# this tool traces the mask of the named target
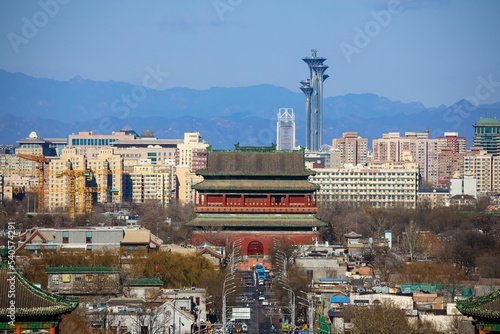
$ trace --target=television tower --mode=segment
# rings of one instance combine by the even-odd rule
[[[301,89],[304,93],[306,98],[306,149],[313,151],[319,151],[322,145],[323,113],[323,81],[330,77],[324,73],[328,67],[322,63],[327,59],[325,58],[317,57],[317,50],[312,48],[310,57],[301,58],[309,66],[310,72],[310,79],[308,79],[301,81]]]

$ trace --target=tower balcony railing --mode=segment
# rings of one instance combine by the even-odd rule
[[[317,212],[317,207],[245,207],[242,206],[238,207],[214,206],[195,206],[195,213],[283,213],[292,213],[313,214]]]

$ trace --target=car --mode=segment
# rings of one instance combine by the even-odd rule
[[[242,323],[241,326],[242,333],[243,332],[248,332],[248,327],[246,323]]]
[[[267,300],[263,300],[262,303],[262,305],[267,306],[269,305],[269,301]]]
[[[260,295],[258,298],[259,301],[264,301],[265,300],[265,296],[264,295]]]

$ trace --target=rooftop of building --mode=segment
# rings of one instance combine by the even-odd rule
[[[241,147],[234,151],[210,151],[207,155],[207,167],[198,171],[197,175],[208,176],[276,176],[280,177],[301,176],[308,176],[315,173],[304,168],[305,164],[304,152],[300,151],[278,151],[267,148],[242,149]]]
[[[475,125],[496,125],[500,124],[500,122],[496,117],[492,117],[486,118],[481,117],[476,123]]]
[[[9,315],[11,303],[14,299],[12,299],[12,287],[14,287],[15,297],[15,313],[16,317],[31,316],[57,316],[63,314],[72,312],[78,305],[78,301],[52,294],[35,286],[27,280],[15,270],[7,265],[7,247],[2,247],[1,252],[2,258],[0,268],[0,279],[2,283],[0,286],[0,317],[6,317]],[[18,317],[16,320],[20,320]]]
[[[276,227],[307,227],[305,228],[327,226],[327,223],[317,218],[311,214],[233,214],[229,215],[219,214],[198,214],[196,218],[185,224],[187,226],[197,226],[202,227],[206,226],[215,227],[267,227],[271,228]]]

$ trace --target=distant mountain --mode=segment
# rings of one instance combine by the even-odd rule
[[[144,130],[152,130],[158,138],[181,138],[185,131],[198,131],[216,149],[232,149],[237,142],[243,145],[269,145],[276,140],[276,116],[278,109],[283,107],[294,108],[297,122],[296,133],[298,144],[305,145],[304,103],[304,94],[269,85],[229,88],[216,87],[205,90],[197,90],[186,88],[174,88],[162,91],[143,88],[126,83],[114,82],[96,82],[77,77],[68,81],[60,81],[36,78],[19,73],[12,73],[0,70],[0,131],[0,143],[11,144],[28,136],[31,131],[36,131],[40,137],[65,137],[71,133],[87,130],[97,133],[108,133],[119,130],[125,125],[129,125],[139,133]],[[500,103],[473,107],[466,101],[459,101],[451,107],[427,108],[420,103],[403,103],[372,94],[350,94],[324,99],[324,144],[331,144],[331,138],[340,137],[345,131],[357,131],[360,136],[371,139],[380,137],[385,132],[423,131],[428,127],[432,138],[446,131],[455,131],[471,140],[473,133],[472,125],[481,117],[500,117]]]

